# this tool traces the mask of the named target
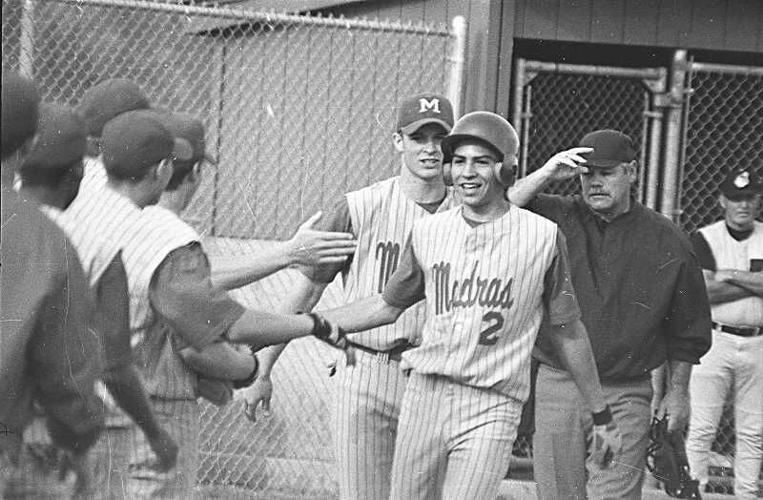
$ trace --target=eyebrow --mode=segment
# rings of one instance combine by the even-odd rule
[[[487,159],[494,160],[496,159],[489,155],[479,155],[481,156],[477,156],[473,157],[474,160]],[[466,156],[455,154],[454,153],[453,158],[466,158]]]

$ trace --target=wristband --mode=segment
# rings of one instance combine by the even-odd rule
[[[259,363],[257,358],[254,352],[250,347],[252,357],[254,361],[254,367],[252,371],[248,377],[244,379],[236,380],[232,381],[232,385],[234,389],[239,389],[247,387],[251,385],[258,376]]]
[[[595,426],[599,426],[606,425],[612,422],[613,419],[609,405],[606,405],[604,410],[592,414],[593,418],[593,422]]]
[[[306,314],[313,319],[313,327],[310,333],[314,336],[320,339],[326,339],[330,336],[332,329],[330,323],[323,318],[319,315],[311,312]]]

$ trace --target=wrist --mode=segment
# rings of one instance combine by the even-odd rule
[[[305,315],[311,318],[313,322],[312,330],[311,330],[310,334],[320,339],[325,339],[329,337],[331,333],[331,325],[321,316],[319,314],[310,312],[311,313],[299,313]]]
[[[258,376],[259,367],[259,363],[256,356],[253,351],[251,355],[254,363],[254,366],[249,376],[243,379],[235,380],[232,383],[234,389],[239,389],[247,387],[251,385]]]
[[[606,405],[603,411],[596,412],[592,413],[593,420],[594,426],[601,426],[606,425],[612,422],[613,418],[609,405]]]

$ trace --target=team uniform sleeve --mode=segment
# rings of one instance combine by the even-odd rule
[[[129,301],[127,277],[120,251],[109,264],[97,284],[95,292],[96,309],[94,323],[101,336],[103,344],[105,357],[105,366],[107,370],[115,370],[128,365],[132,362],[130,339],[129,314]]]
[[[581,315],[571,278],[568,252],[565,238],[561,230],[557,230],[556,242],[557,254],[545,275],[544,282],[543,302],[546,309],[548,322],[553,325],[560,325],[569,323],[579,319]]]
[[[688,256],[681,265],[674,289],[669,312],[666,318],[666,342],[668,359],[687,362],[698,365],[700,358],[709,350],[711,343],[711,318],[709,301],[703,275],[694,255],[687,251]]]
[[[382,295],[384,301],[391,306],[402,309],[406,309],[425,298],[425,280],[424,273],[419,264],[415,256],[412,243],[410,234],[405,245],[400,264],[390,278]]]
[[[62,271],[55,286],[45,297],[40,307],[34,330],[35,341],[30,343],[29,349],[31,376],[35,382],[37,400],[45,410],[47,425],[52,440],[58,446],[78,452],[88,449],[97,439],[103,424],[102,402],[95,396],[94,383],[101,376],[103,365],[102,346],[99,337],[90,327],[94,311],[94,303],[90,288],[74,249],[67,243],[62,255]]]
[[[715,272],[717,268],[715,259],[711,249],[707,241],[704,237],[701,232],[697,231],[690,236],[691,242],[695,254],[702,269],[703,269]]]
[[[340,196],[334,203],[330,209],[324,212],[323,216],[318,222],[316,229],[323,231],[353,233],[349,208],[346,196]],[[344,263],[330,264],[315,267],[309,266],[299,266],[299,270],[312,281],[320,283],[329,283],[333,281],[336,275],[348,268],[353,257],[349,257]]]
[[[214,287],[211,281],[209,262],[198,241],[172,251],[163,261],[153,275],[149,291],[150,300],[155,310],[187,344],[199,350],[223,336],[245,311],[244,307],[229,296],[224,290]]]

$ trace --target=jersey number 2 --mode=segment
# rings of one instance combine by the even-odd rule
[[[485,322],[490,323],[485,329],[480,332],[478,343],[482,345],[496,345],[498,337],[495,333],[502,328],[504,323],[504,318],[499,312],[492,311],[485,314],[482,319]]]

